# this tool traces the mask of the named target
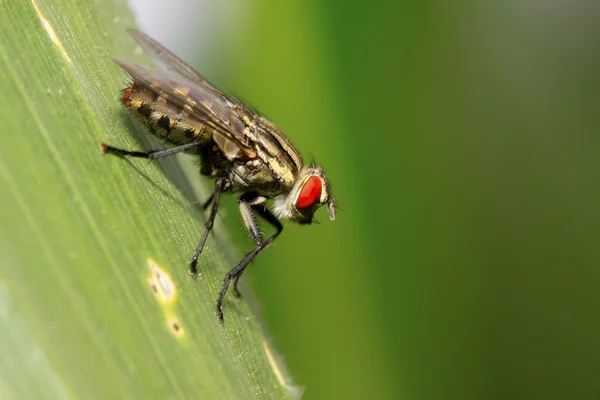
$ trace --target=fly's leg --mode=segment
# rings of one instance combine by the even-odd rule
[[[253,204],[252,210],[256,212],[266,221],[270,224],[276,229],[276,233],[272,236],[271,243],[275,238],[276,236],[280,234],[283,228],[281,224],[277,218],[267,209],[263,205]],[[245,270],[245,266],[233,279],[233,294],[236,299],[241,299],[241,293],[238,289],[238,282],[240,278]],[[257,237],[253,235],[253,238],[258,246],[258,241]],[[260,233],[257,228],[256,232]],[[248,228],[251,233],[253,231]],[[262,241],[262,234],[260,238]],[[246,221],[245,217],[243,221]],[[265,244],[265,246],[269,244]]]
[[[211,205],[214,199],[215,193],[214,195],[214,191],[206,201],[202,203],[202,209],[205,210]]]
[[[197,274],[197,261],[212,228],[219,204],[220,194],[225,190],[225,179],[220,179],[216,181],[215,189],[213,193],[202,206],[205,210],[212,204],[211,212],[206,224],[205,231],[200,241],[190,264],[189,273],[194,276]],[[130,157],[143,158],[153,160],[159,158],[164,157],[195,148],[199,147],[204,143],[198,142],[194,142],[163,150],[149,152],[131,151],[113,147],[100,142],[100,150],[102,154],[113,154],[120,157]]]
[[[202,251],[209,234],[212,229],[219,205],[221,193],[224,191],[226,183],[226,179],[220,178],[216,180],[214,192],[207,202],[206,208],[212,203],[211,211],[205,226],[205,230],[199,242],[189,267],[189,274],[196,277],[197,271],[197,265],[198,259]]]
[[[131,151],[113,147],[104,143],[100,143],[100,152],[103,154],[113,154],[120,157],[128,157],[143,158],[151,160],[171,155],[201,146],[202,142],[193,142],[187,144],[163,150],[147,152]],[[202,205],[203,210],[205,210],[212,204],[214,197],[214,192]]]
[[[239,300],[241,297],[241,293],[238,289],[238,282],[242,274],[243,273],[238,273],[233,280],[233,294],[234,298]]]
[[[103,154],[113,154],[121,157],[126,156],[139,158],[143,158],[153,160],[159,158],[164,157],[181,152],[201,146],[203,144],[200,142],[194,142],[163,150],[149,152],[131,151],[126,150],[113,147],[104,143],[100,143],[100,152]]]
[[[255,193],[246,193],[240,197],[239,202],[240,213],[247,228],[256,244],[255,249],[250,252],[232,269],[227,273],[217,300],[217,319],[220,324],[224,322],[222,306],[223,300],[232,279],[234,282],[234,296],[238,298],[242,295],[237,288],[237,284],[241,276],[249,263],[262,251],[269,246],[282,231],[283,227],[279,220],[263,205],[267,199]],[[263,241],[262,235],[255,218],[254,212],[258,213],[262,218],[275,227],[276,232],[267,239]]]
[[[262,244],[263,239],[253,211],[256,208],[262,208],[266,199],[253,193],[250,193],[243,196],[241,196],[238,203],[243,221],[254,242],[258,245]],[[233,277],[233,294],[236,299],[241,298],[241,294],[238,289],[237,285],[242,274],[242,270],[238,274]]]

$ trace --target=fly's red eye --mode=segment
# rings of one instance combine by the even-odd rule
[[[320,178],[315,175],[311,175],[306,181],[303,185],[300,191],[298,198],[296,202],[296,207],[301,209],[313,206],[320,198],[322,190],[322,182]]]

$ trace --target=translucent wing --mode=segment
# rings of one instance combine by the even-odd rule
[[[240,119],[240,115],[250,115],[250,110],[240,109],[243,105],[231,100],[212,86],[205,86],[201,82],[192,80],[187,76],[168,76],[154,70],[119,59],[112,59],[131,76],[135,82],[148,88],[169,102],[177,105],[202,122],[209,128],[220,134],[238,148],[247,158],[256,158],[256,153],[251,147],[251,143],[243,133],[247,122]],[[192,70],[180,61],[187,69]],[[233,154],[230,149],[228,154]]]
[[[217,89],[201,75],[182,60],[170,51],[149,36],[132,28],[126,30],[146,52],[150,56],[157,61],[161,62],[166,67],[168,71],[172,71],[190,80],[208,88],[216,94],[227,97]]]

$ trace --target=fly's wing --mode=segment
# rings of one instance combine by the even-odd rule
[[[211,86],[204,86],[199,82],[190,80],[187,76],[167,76],[157,71],[119,59],[112,59],[131,76],[135,82],[141,84],[172,103],[188,111],[190,115],[196,118],[217,133],[215,140],[230,158],[237,157],[243,154],[246,158],[253,158],[257,156],[248,137],[243,132],[245,124],[239,117],[242,105],[238,102],[232,100]],[[245,114],[249,115],[250,110],[244,110]],[[232,149],[233,144],[239,151]]]
[[[180,75],[214,92],[216,94],[225,96],[201,75],[193,69],[182,60],[162,45],[147,35],[134,29],[130,28],[126,30],[145,51],[149,55],[154,59],[162,63],[168,70]]]

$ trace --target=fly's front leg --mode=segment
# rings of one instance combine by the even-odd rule
[[[220,178],[216,180],[214,192],[208,200],[212,202],[212,206],[210,214],[205,225],[205,230],[199,242],[189,267],[189,274],[196,277],[197,271],[197,265],[198,259],[202,251],[209,234],[212,229],[217,213],[219,205],[221,193],[225,190],[226,184],[226,179]]]
[[[279,220],[264,206],[264,202],[266,202],[266,198],[262,203],[252,204],[252,211],[254,211],[267,222],[276,229],[276,231],[272,238],[270,238],[271,242],[282,232],[283,227]],[[241,299],[241,294],[238,288],[238,282],[244,271],[245,271],[245,267],[233,278],[233,294],[236,299]],[[248,224],[246,224],[247,228],[251,233],[255,242],[259,246],[259,238],[262,242],[262,235],[258,229],[253,230],[253,229],[248,228]],[[268,244],[263,244],[263,249],[271,243],[266,243]],[[259,234],[258,239],[256,235],[255,237],[255,232]],[[247,220],[244,218],[244,222]]]
[[[271,244],[283,229],[282,225],[277,219],[265,206],[266,198],[254,193],[246,193],[240,197],[239,202],[240,211],[245,225],[256,244],[255,249],[248,253],[240,263],[226,274],[217,302],[217,321],[222,324],[224,320],[223,316],[222,303],[231,281],[234,280],[234,296],[238,299],[241,295],[237,288],[237,284],[247,265],[263,250]],[[270,237],[264,241],[255,217],[254,212],[258,213],[259,215],[276,228],[276,232]]]
[[[265,207],[262,205],[266,202],[266,198],[253,193],[249,193],[240,197],[239,202],[238,201],[241,216],[245,226],[250,235],[257,246],[261,245],[263,241],[262,235],[254,214],[252,210],[256,207]],[[238,289],[238,282],[242,274],[239,273],[233,277],[233,294],[236,299],[241,298],[241,294]]]
[[[200,142],[193,142],[187,144],[163,150],[147,152],[131,151],[113,147],[104,143],[100,143],[100,152],[103,154],[113,154],[117,156],[123,157],[125,156],[139,158],[143,158],[152,160],[163,157],[171,155],[201,146],[203,144]]]

